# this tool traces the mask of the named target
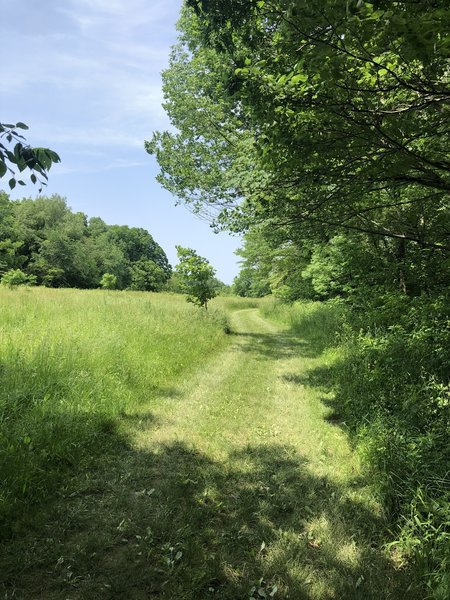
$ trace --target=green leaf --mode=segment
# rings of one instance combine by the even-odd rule
[[[50,157],[53,163],[57,163],[61,162],[61,160],[58,154],[55,152],[49,149],[47,149],[48,156]]]
[[[0,178],[4,176],[5,175],[7,171],[7,167],[4,161],[0,161]]]
[[[7,156],[11,163],[16,164],[17,160],[15,154],[9,150],[5,150]]]
[[[23,145],[19,142],[14,146],[14,154],[17,160],[20,160],[22,152]]]
[[[295,84],[295,83],[302,82],[306,82],[308,79],[308,75],[306,74],[298,74],[294,76],[293,75],[291,82]]]
[[[27,168],[27,164],[23,157],[19,157],[19,158],[17,161],[17,166],[20,172],[22,172]]]
[[[9,186],[11,190],[15,188],[16,184],[16,180],[13,178],[11,178],[8,183],[9,183]]]
[[[47,149],[43,148],[37,148],[35,149],[37,156],[37,158],[43,169],[47,170],[51,168],[52,161],[48,154]]]
[[[28,130],[29,128],[26,124],[22,122],[17,122],[19,123],[16,123],[15,127],[18,128],[25,130]]]

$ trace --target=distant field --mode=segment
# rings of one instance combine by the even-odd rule
[[[31,504],[45,500],[73,468],[94,461],[104,446],[112,442],[111,431],[118,428],[118,422],[151,404],[156,395],[170,397],[173,384],[226,344],[227,338],[223,331],[225,317],[212,308],[208,316],[187,303],[182,296],[149,293],[64,290],[37,288],[8,289],[0,287],[0,478],[3,484],[0,499],[0,518],[3,531],[8,531]]]

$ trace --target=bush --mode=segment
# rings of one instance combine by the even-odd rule
[[[354,315],[354,334],[348,335],[345,345],[345,356],[336,372],[336,404],[359,448],[382,497],[384,505],[392,523],[396,525],[398,537],[393,545],[415,561],[426,577],[434,598],[450,597],[450,587],[447,574],[450,563],[450,484],[448,468],[450,461],[450,389],[447,369],[449,361],[450,336],[448,300],[441,297],[433,298],[425,297],[409,299],[405,296],[396,299],[391,296],[382,306],[370,307]],[[364,321],[371,324],[364,330],[359,327]]]
[[[1,280],[1,284],[13,288],[22,285],[34,285],[36,282],[36,277],[32,275],[28,275],[19,269],[12,269],[3,274]]]
[[[284,303],[273,298],[262,299],[260,306],[263,314],[285,324],[304,338],[317,351],[322,352],[336,345],[338,359],[326,373],[312,372],[310,382],[335,390],[334,407],[361,455],[368,475],[381,499],[395,538],[389,546],[406,559],[414,562],[429,588],[431,598],[442,600],[450,598],[450,387],[448,377],[450,338],[450,305],[445,296],[426,296],[411,298],[401,293],[377,294],[372,297],[360,295],[351,303],[342,301]]]

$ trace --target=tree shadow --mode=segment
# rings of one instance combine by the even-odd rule
[[[12,511],[0,561],[0,588],[5,598],[33,599],[166,600],[245,600],[272,597],[279,600],[384,599],[418,599],[424,597],[414,586],[412,573],[396,568],[382,550],[386,522],[354,494],[359,481],[339,484],[329,478],[312,474],[307,460],[292,447],[273,444],[255,445],[231,452],[226,461],[215,460],[179,442],[136,450],[127,434],[115,422],[100,415],[89,419],[83,414],[61,413],[57,428],[50,431],[43,420],[35,429],[43,428],[42,443],[35,441],[31,452],[25,447],[21,456],[38,457],[36,467],[45,482],[45,489],[35,491],[40,504],[18,503]],[[263,361],[298,356],[318,357],[324,348],[298,333],[281,334],[239,334],[246,342],[238,346],[242,352],[252,352]],[[328,369],[314,369],[305,376],[285,374],[286,381],[330,391],[331,373]],[[122,416],[126,429],[152,429],[158,422],[151,413]],[[55,453],[53,443],[58,440],[71,451]],[[161,390],[162,397],[175,398],[177,390]]]
[[[310,346],[307,341],[301,339],[294,333],[285,332],[269,333],[255,333],[245,332],[232,334],[237,338],[243,339],[246,342],[238,347],[239,351],[253,354],[258,358],[262,360],[280,360],[292,357],[298,356],[300,352],[306,356],[311,350]]]
[[[397,571],[380,549],[383,533],[383,521],[352,494],[351,486],[340,486],[326,477],[317,477],[309,470],[308,461],[291,447],[272,444],[251,446],[232,452],[225,462],[215,460],[181,443],[158,446],[149,450],[135,450],[116,433],[110,432],[117,442],[87,471],[77,473],[59,489],[59,497],[49,505],[40,507],[17,535],[6,543],[1,580],[5,598],[63,598],[195,600],[218,598],[225,600],[269,598],[305,600],[340,598],[398,599],[419,597],[409,585],[407,572]]]
[[[128,444],[128,438],[125,432],[119,433],[116,426],[119,420],[123,429],[147,430],[159,424],[155,417],[150,411],[144,412],[142,406],[153,396],[166,400],[176,399],[181,393],[174,387],[155,387],[128,412],[114,406],[114,400],[107,408],[94,404],[88,395],[86,401],[71,393],[71,370],[59,370],[58,361],[36,361],[31,357],[25,357],[19,354],[14,364],[0,364],[1,381],[6,391],[0,399],[0,479],[2,483],[0,493],[0,538],[7,538],[22,530],[22,522],[29,522],[29,515],[33,513],[35,505],[46,502],[66,486],[71,479],[74,471],[94,465],[107,453]]]
[[[286,373],[281,376],[281,379],[286,382],[295,385],[313,388],[320,394],[319,398],[320,402],[330,410],[323,418],[331,424],[341,426],[347,434],[346,422],[343,414],[341,404],[335,393],[336,377],[341,364],[338,361],[330,366],[313,368],[301,374],[291,373]]]

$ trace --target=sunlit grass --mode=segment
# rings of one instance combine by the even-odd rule
[[[330,417],[329,392],[311,381],[312,373],[325,368],[335,355],[333,319],[323,320],[317,306],[312,309],[317,322],[332,324],[318,335],[312,329],[292,330],[279,314],[270,322],[244,299],[216,298],[207,313],[189,306],[181,296],[130,293],[23,290],[4,297],[8,323],[7,359],[2,373],[19,406],[30,406],[11,421],[11,432],[7,428],[7,410],[3,421],[7,438],[15,442],[9,474],[17,471],[22,460],[25,474],[34,468],[39,475],[29,481],[36,507],[30,514],[22,510],[30,497],[16,485],[16,505],[11,495],[4,498],[15,511],[10,516],[22,515],[9,530],[5,556],[0,566],[0,587],[8,597],[63,599],[67,598],[193,600],[261,600],[339,600],[420,598],[409,584],[407,571],[398,571],[383,548],[386,522],[343,432]],[[39,375],[35,384],[31,376],[20,385],[19,367],[30,376],[36,364]],[[229,311],[230,336],[223,335],[224,309]],[[22,358],[20,363],[13,358],[15,350]],[[48,327],[34,327],[34,319]]]
[[[15,290],[0,289],[1,316],[0,343],[0,428],[2,493],[0,515],[9,517],[21,506],[44,499],[60,477],[61,471],[91,457],[96,446],[108,443],[108,431],[116,425],[118,418],[131,414],[150,404],[155,396],[170,395],[173,383],[226,343],[226,338],[219,323],[186,303],[183,298],[172,295],[143,293],[36,289],[23,288]]]

